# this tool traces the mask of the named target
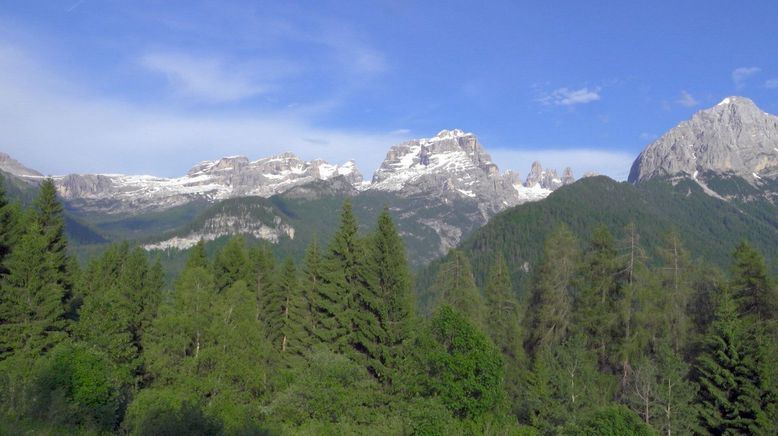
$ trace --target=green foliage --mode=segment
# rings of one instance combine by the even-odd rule
[[[377,230],[371,242],[370,261],[371,276],[374,280],[372,298],[376,301],[381,341],[378,345],[381,349],[378,358],[384,368],[383,380],[391,382],[393,375],[400,367],[406,345],[410,338],[414,313],[414,306],[410,275],[404,245],[386,208],[378,218]]]
[[[463,251],[454,249],[449,252],[448,261],[442,264],[430,289],[433,300],[427,303],[427,313],[444,305],[449,305],[465,315],[471,323],[479,327],[484,326],[487,308],[484,299],[477,287],[474,280],[469,260]]]
[[[197,435],[208,436],[224,434],[222,423],[215,418],[205,414],[198,403],[174,391],[155,389],[146,389],[139,394],[128,408],[128,415],[124,426],[130,435],[145,435],[149,434],[171,436],[184,435]]]
[[[579,425],[573,427],[567,431],[568,434],[575,435],[626,436],[650,436],[656,434],[651,428],[641,421],[639,417],[628,409],[622,406],[610,406],[592,413]]]
[[[306,365],[300,368],[295,375],[295,381],[277,395],[264,412],[266,419],[295,427],[303,425],[307,422],[314,421],[333,423],[375,423],[382,419],[379,408],[386,403],[379,385],[364,368],[341,354],[337,354],[323,347],[318,347],[310,356]]]
[[[736,306],[729,294],[725,293],[721,300],[715,319],[706,338],[706,348],[696,364],[696,380],[700,386],[698,397],[700,424],[707,431],[720,434],[731,432],[758,434],[766,432],[767,419],[761,406],[761,393],[757,363],[754,353],[753,344],[749,344],[741,321],[738,317]]]
[[[417,339],[413,346],[416,354],[416,378],[412,382],[418,386],[422,395],[437,397],[457,418],[476,418],[496,409],[503,399],[502,387],[503,369],[503,360],[499,352],[481,332],[469,322],[465,316],[449,306],[441,306],[430,321],[426,332]]]
[[[65,343],[52,350],[46,358],[39,361],[33,374],[31,383],[33,391],[27,415],[55,423],[79,426],[94,426],[101,429],[108,430],[115,428],[121,416],[119,412],[122,400],[120,389],[121,376],[108,357],[84,344],[71,344]]]
[[[741,241],[735,249],[733,255],[734,262],[730,289],[741,316],[753,317],[762,322],[778,319],[778,290],[772,287],[768,279],[766,263],[762,254],[745,241]]]
[[[229,240],[223,249],[217,253],[213,266],[214,273],[217,289],[221,291],[231,286],[241,279],[249,283],[250,277],[250,270],[249,263],[243,237],[235,236]],[[198,252],[196,255],[201,256]]]
[[[573,281],[578,270],[580,259],[580,254],[577,240],[567,227],[562,225],[551,234],[545,244],[543,259],[539,267],[531,288],[525,324],[527,330],[525,347],[531,356],[544,348],[558,344],[568,336],[572,321]]]

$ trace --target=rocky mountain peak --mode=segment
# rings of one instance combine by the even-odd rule
[[[629,181],[635,183],[658,177],[670,177],[683,176],[695,179],[701,174],[708,173],[736,175],[754,183],[761,178],[778,178],[778,117],[764,112],[751,100],[744,97],[732,96],[724,99],[714,107],[697,112],[691,119],[683,122],[646,147],[634,162],[629,175]]]
[[[529,188],[538,187],[549,190],[554,190],[560,187],[574,182],[575,180],[570,166],[565,168],[563,176],[560,178],[556,170],[554,169],[543,169],[542,165],[538,161],[534,161],[525,182],[525,186]]]
[[[19,177],[44,177],[41,173],[26,167],[14,159],[6,153],[0,152],[0,170]]]

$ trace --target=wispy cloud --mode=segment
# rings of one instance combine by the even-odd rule
[[[519,172],[521,177],[525,177],[530,168],[532,162],[536,160],[540,162],[544,168],[553,168],[560,172],[569,165],[577,178],[588,172],[593,172],[606,175],[616,180],[626,180],[632,163],[636,156],[626,152],[601,149],[585,148],[572,148],[570,149],[498,149],[490,150],[490,154],[502,170],[511,169]]]
[[[385,132],[368,132],[355,129],[321,127],[307,107],[302,106],[291,109],[244,112],[230,111],[188,113],[164,107],[134,104],[98,97],[79,91],[82,84],[70,82],[51,72],[52,68],[18,48],[0,42],[0,121],[14,129],[0,129],[0,148],[25,164],[47,174],[61,174],[71,172],[124,172],[174,176],[182,174],[195,162],[227,155],[242,154],[253,159],[291,150],[304,159],[324,158],[333,162],[342,162],[356,157],[361,170],[369,174],[380,164],[388,146],[407,138],[407,131]],[[239,81],[219,92],[216,97],[239,96],[254,91],[253,87]]]
[[[770,79],[765,82],[765,87],[769,89],[778,89],[778,78],[773,78],[775,79]]]
[[[555,90],[550,93],[542,95],[538,100],[540,102],[547,105],[566,106],[573,106],[593,102],[601,99],[600,92],[600,88],[589,89],[588,87],[577,89],[571,89],[564,87]]]
[[[184,97],[200,101],[213,102],[229,102],[247,99],[268,91],[268,85],[260,82],[248,69],[238,65],[231,65],[224,60],[216,57],[196,57],[180,53],[166,52],[147,53],[140,58],[140,64],[151,72],[163,74],[176,93]]]
[[[737,89],[740,89],[744,87],[748,79],[761,71],[761,68],[757,67],[740,67],[733,70],[732,75],[732,79]]]
[[[682,90],[680,96],[676,101],[676,103],[682,106],[687,107],[694,107],[699,105],[699,101],[694,98],[688,91]]]

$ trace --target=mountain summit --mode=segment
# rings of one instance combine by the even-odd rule
[[[630,182],[637,183],[654,178],[683,176],[698,180],[698,175],[710,174],[740,177],[753,184],[762,179],[778,179],[778,117],[764,112],[756,106],[752,100],[744,97],[733,96],[726,98],[714,107],[697,112],[691,119],[681,123],[646,148],[633,163],[629,177]]]

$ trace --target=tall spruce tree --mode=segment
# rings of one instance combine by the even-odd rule
[[[309,323],[309,312],[303,289],[300,285],[294,263],[291,259],[287,259],[284,264],[278,280],[278,285],[274,287],[267,309],[268,331],[270,341],[274,350],[281,353],[283,360],[290,364],[299,358],[305,355],[310,346],[310,341],[306,327]]]
[[[352,330],[352,315],[350,309],[354,296],[364,284],[361,273],[364,256],[363,246],[360,241],[357,234],[358,229],[357,224],[350,201],[346,200],[342,207],[340,227],[336,232],[322,261],[321,268],[321,284],[312,297],[313,305],[313,311],[316,322],[314,333],[318,342],[328,343],[336,349],[344,350]]]
[[[6,195],[5,182],[1,174],[0,176],[0,279],[8,273],[6,262],[9,255],[20,236],[21,231],[20,224],[21,212],[18,202],[9,202]]]
[[[498,253],[490,269],[484,289],[484,295],[486,302],[486,327],[494,342],[512,364],[516,363],[522,354],[521,343],[520,308],[512,287],[507,263],[502,255]]]
[[[722,296],[716,315],[705,341],[705,349],[699,357],[695,367],[696,380],[700,387],[697,399],[699,406],[700,426],[712,434],[770,434],[768,430],[769,422],[761,403],[762,391],[760,385],[758,368],[753,347],[749,344],[743,323],[738,317],[736,305],[729,293],[725,292]]]
[[[458,249],[454,249],[449,252],[447,259],[440,267],[433,283],[431,291],[434,297],[433,309],[445,305],[449,305],[467,317],[470,322],[482,329],[485,325],[486,309],[484,298],[476,286],[470,263],[465,253]]]
[[[526,337],[525,348],[532,357],[539,349],[559,344],[567,337],[573,320],[573,292],[572,285],[580,263],[580,251],[577,238],[566,226],[562,225],[553,231],[546,241],[542,260],[533,281],[525,317]]]
[[[250,277],[250,267],[247,253],[243,237],[238,235],[230,238],[224,247],[217,253],[213,266],[217,289],[224,290],[240,280],[248,281]]]
[[[64,230],[63,208],[56,198],[56,189],[51,179],[47,179],[42,183],[32,209],[23,221],[24,231],[7,260],[8,273],[3,284],[4,302],[3,306],[4,328],[8,330],[3,335],[5,343],[0,346],[3,358],[18,352],[33,357],[44,353],[66,338],[69,326],[68,315],[73,288],[73,278],[68,268],[71,263],[66,251],[67,245]]]
[[[732,281],[729,285],[740,315],[745,317],[749,317],[756,321],[764,323],[778,319],[778,294],[769,281],[766,263],[763,255],[746,241],[742,241],[738,245],[733,254],[734,263],[732,273]]]
[[[588,338],[591,349],[596,350],[602,369],[614,369],[618,364],[615,357],[620,339],[617,329],[619,319],[618,302],[622,296],[623,286],[622,275],[625,270],[621,263],[611,234],[605,226],[599,226],[594,229],[589,246],[585,253],[578,284],[578,291],[576,305],[576,322],[579,328]]]
[[[275,258],[268,244],[261,243],[249,249],[250,277],[248,282],[253,290],[255,298],[255,315],[257,320],[260,320],[267,325],[269,311],[268,307],[277,283]]]
[[[372,239],[370,266],[374,280],[373,292],[378,308],[381,343],[376,345],[382,348],[377,357],[385,368],[384,381],[391,383],[393,372],[396,372],[403,357],[403,349],[411,335],[414,305],[411,284],[411,276],[403,242],[395,227],[388,210],[385,208],[378,219],[376,233]]]
[[[660,268],[659,273],[660,284],[666,296],[662,319],[667,336],[670,340],[673,351],[678,354],[689,344],[692,327],[692,321],[687,312],[693,295],[692,280],[692,266],[689,253],[685,248],[677,232],[672,231],[665,235],[663,243],[659,249]]]
[[[312,342],[316,342],[317,335],[316,330],[318,323],[318,316],[316,300],[321,291],[322,281],[322,263],[319,243],[317,238],[314,238],[307,248],[305,254],[303,268],[302,284],[308,306],[309,318],[309,324],[305,327]]]

